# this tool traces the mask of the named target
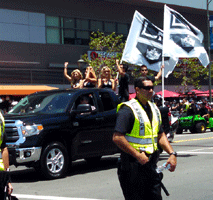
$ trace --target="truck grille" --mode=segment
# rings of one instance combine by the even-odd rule
[[[15,143],[19,138],[18,130],[15,124],[15,120],[5,120],[5,129],[6,139],[6,143]]]

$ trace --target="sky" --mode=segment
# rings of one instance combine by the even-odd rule
[[[148,1],[159,2],[169,4],[173,4],[183,6],[193,7],[194,8],[207,9],[207,0],[150,0]],[[210,3],[209,4],[209,10],[213,11],[213,1]],[[208,2],[209,2],[212,0],[208,0]]]

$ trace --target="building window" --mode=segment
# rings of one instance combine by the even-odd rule
[[[56,44],[60,44],[60,21],[59,17],[50,16],[46,16],[46,24],[47,28],[46,31],[47,43]]]
[[[128,24],[122,24],[118,23],[117,26],[117,33],[119,34],[128,35],[128,33],[129,29]]]
[[[97,31],[100,30],[98,31],[103,32],[103,22],[99,21],[97,21],[91,20],[90,23],[90,30],[93,31]]]
[[[105,22],[104,25],[104,32],[109,33],[116,32],[116,24],[115,23]]]
[[[98,31],[104,32],[107,34],[112,34],[110,33],[115,32],[118,34],[123,34],[125,39],[127,37],[128,33],[128,29],[129,25],[128,24],[124,24],[112,22],[106,22],[95,20],[80,19],[74,18],[59,17],[51,16],[46,16],[46,31],[47,43],[56,44],[62,44],[83,45],[89,45],[91,33],[100,30]]]

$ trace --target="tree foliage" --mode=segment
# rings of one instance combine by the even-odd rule
[[[177,78],[182,78],[182,80],[181,84],[184,88],[185,91],[188,91],[188,86],[191,85],[196,89],[200,89],[201,88],[200,81],[200,77],[204,77],[206,80],[208,77],[208,72],[207,68],[204,68],[201,64],[197,58],[182,58],[184,59],[180,59],[176,67],[176,69],[173,73],[174,77]]]
[[[123,49],[125,44],[123,41],[123,35],[116,35],[115,32],[111,33],[110,35],[106,35],[102,32],[97,31],[92,33],[90,38],[90,42],[89,45],[91,50],[96,51],[105,52],[105,54],[96,54],[97,57],[92,57],[90,60],[87,54],[83,54],[82,58],[87,64],[93,67],[97,75],[100,71],[103,65],[107,65],[111,70],[113,75],[116,73],[117,69],[116,65],[115,60],[121,58]]]
[[[82,58],[87,64],[92,66],[94,69],[97,75],[98,75],[103,65],[107,65],[111,70],[113,75],[115,75],[117,71],[117,69],[115,61],[117,59],[121,59],[123,50],[125,45],[126,44],[122,41],[124,40],[123,35],[116,35],[114,31],[112,34],[106,35],[102,32],[96,31],[98,32],[94,32],[91,34],[89,46],[91,50],[95,51],[106,52],[106,55],[110,55],[111,56],[106,56],[102,54],[98,54],[98,57],[96,58],[89,59],[89,56],[86,54],[83,55]],[[140,67],[136,66],[126,63],[127,64],[131,67],[132,71],[131,70],[131,74],[134,78],[138,78],[140,75]],[[154,75],[155,73],[154,71],[150,70],[149,71],[149,75]],[[155,82],[155,85],[162,81],[160,80],[159,80]]]

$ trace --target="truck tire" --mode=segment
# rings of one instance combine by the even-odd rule
[[[195,127],[196,127],[196,132],[199,133],[204,133],[206,130],[206,126],[204,122],[198,122]]]
[[[178,126],[177,131],[176,129],[176,134],[182,134],[183,132],[183,128],[182,128]]]
[[[41,171],[46,178],[51,179],[60,178],[64,176],[68,166],[69,161],[68,157],[68,153],[67,150],[62,143],[58,142],[52,142],[47,145],[42,153],[40,161]]]

